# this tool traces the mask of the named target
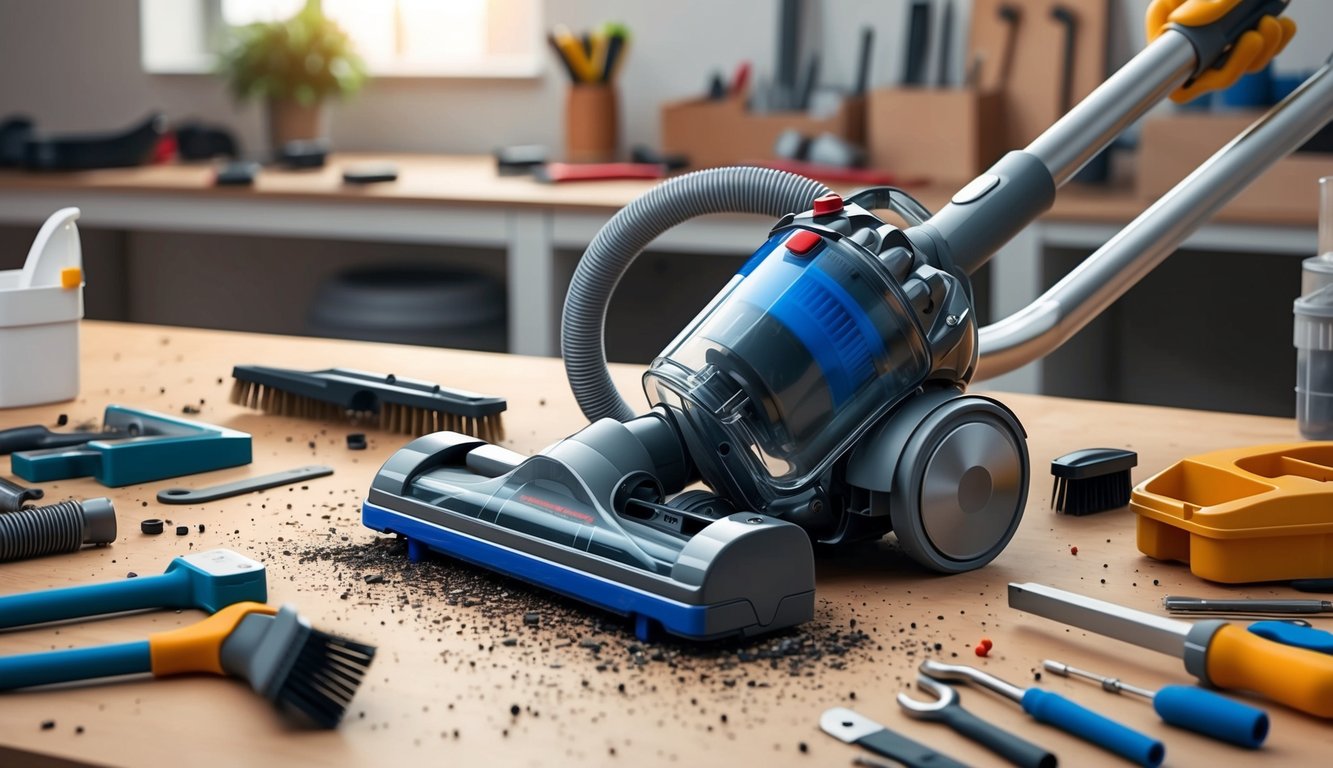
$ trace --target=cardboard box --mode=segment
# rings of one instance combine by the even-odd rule
[[[870,166],[906,178],[925,178],[933,182],[966,182],[989,167],[1005,151],[1005,138],[1002,95],[997,92],[980,92],[973,89],[903,88],[875,89],[869,96],[867,126]]]
[[[1258,110],[1232,113],[1179,113],[1147,120],[1142,130],[1137,167],[1137,190],[1144,203],[1156,200],[1252,123],[1261,114]],[[1313,221],[1318,217],[1319,199],[1318,178],[1333,175],[1333,153],[1301,153],[1285,157],[1247,185],[1227,207],[1230,212],[1268,220]]]
[[[792,128],[810,137],[827,132],[857,144],[864,142],[865,107],[863,98],[845,98],[835,114],[825,118],[815,118],[804,112],[780,112],[752,113],[746,109],[744,97],[731,97],[724,99],[694,99],[665,104],[661,112],[661,129],[664,152],[685,154],[694,168],[720,166],[774,159],[773,147],[779,135]]]

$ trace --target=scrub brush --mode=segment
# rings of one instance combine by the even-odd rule
[[[231,395],[232,403],[278,415],[306,418],[362,420],[377,416],[380,429],[416,436],[445,430],[465,433],[489,442],[498,442],[504,438],[501,414],[508,406],[504,398],[447,388],[428,382],[341,368],[307,372],[259,366],[235,366],[233,370],[235,381]]]
[[[375,648],[316,630],[289,605],[276,610],[259,602],[234,603],[195,625],[151,635],[148,640],[112,645],[0,657],[0,690],[149,672],[157,677],[197,671],[241,677],[279,709],[319,728],[333,728],[339,723],[375,655]]]
[[[1137,454],[1132,451],[1104,448],[1089,448],[1070,453],[1053,460],[1051,466],[1054,483],[1052,494],[1052,507],[1058,512],[1079,516],[1122,507],[1129,503],[1132,489],[1130,469],[1137,465]]]

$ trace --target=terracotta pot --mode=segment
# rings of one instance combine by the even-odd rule
[[[274,100],[268,102],[268,123],[270,147],[275,153],[288,141],[322,139],[328,136],[328,110],[326,105],[322,102],[311,105],[302,105],[292,100]]]

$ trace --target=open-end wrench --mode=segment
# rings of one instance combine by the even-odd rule
[[[962,707],[959,694],[952,687],[920,674],[916,680],[919,689],[936,697],[936,701],[926,702],[915,699],[903,692],[898,693],[897,700],[907,715],[915,719],[944,723],[958,733],[980,744],[1015,765],[1025,768],[1055,768],[1058,763],[1056,756],[1047,750],[978,717]]]

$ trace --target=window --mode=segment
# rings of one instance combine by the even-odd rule
[[[349,32],[373,76],[480,77],[521,78],[538,76],[542,70],[543,45],[540,0],[323,0],[324,12]],[[154,74],[210,72],[217,53],[225,43],[227,29],[259,21],[274,21],[294,15],[305,0],[140,0],[143,67]]]

